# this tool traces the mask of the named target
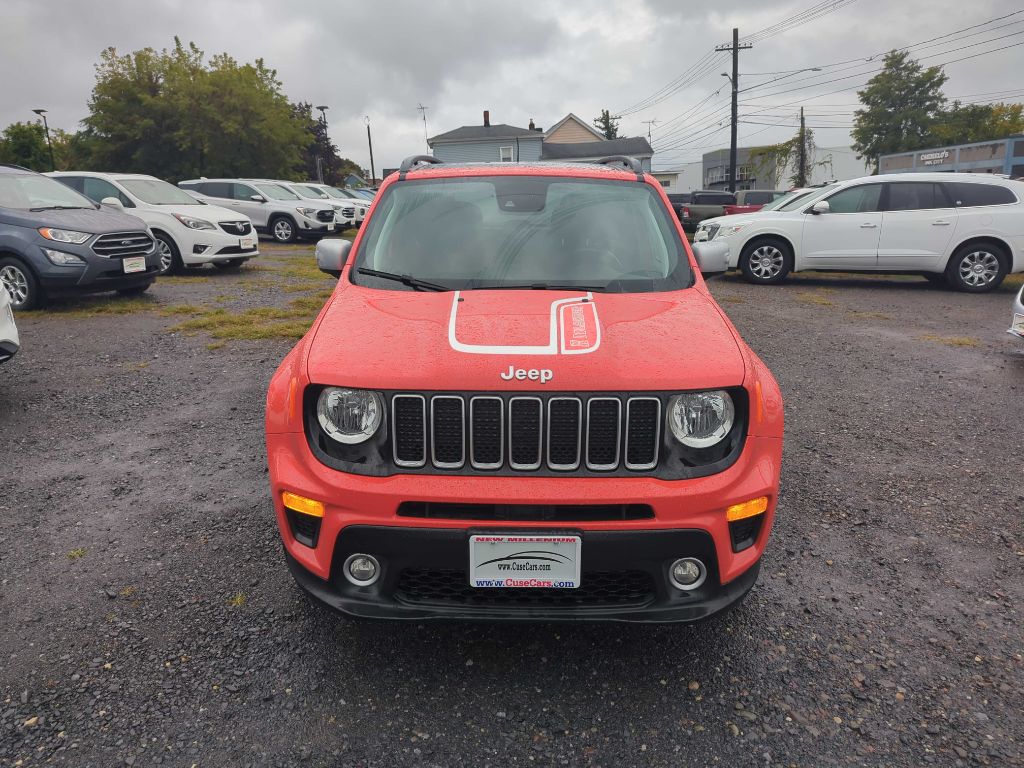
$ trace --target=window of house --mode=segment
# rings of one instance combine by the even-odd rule
[[[670,182],[667,180],[661,180],[659,181],[660,185],[664,188],[668,188],[670,186]]]
[[[513,152],[514,148],[511,146],[504,147],[499,147],[499,158],[501,162],[514,162],[514,156]]]

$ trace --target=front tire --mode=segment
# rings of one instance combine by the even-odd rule
[[[154,234],[160,259],[160,270],[159,275],[172,274],[182,271],[183,263],[178,249],[172,238],[164,233],[160,232]]]
[[[792,252],[788,245],[778,239],[763,238],[752,241],[746,245],[740,255],[739,264],[745,279],[750,283],[767,285],[780,283],[787,277],[792,268],[793,260]]]
[[[289,244],[295,242],[296,238],[296,228],[294,223],[290,218],[282,216],[271,221],[269,229],[274,240],[279,243],[284,244]]]
[[[29,268],[17,258],[11,257],[0,258],[0,289],[6,289],[11,299],[12,306],[15,310],[24,311],[33,309],[45,303],[45,296],[35,276]]]
[[[963,246],[956,251],[947,266],[945,273],[946,280],[953,289],[966,292],[979,293],[990,292],[999,286],[1007,274],[1009,260],[1002,248],[986,243],[981,244],[970,244]]]

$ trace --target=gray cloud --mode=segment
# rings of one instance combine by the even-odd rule
[[[571,111],[589,120],[602,108],[618,110],[633,104],[672,80],[728,36],[735,25],[746,35],[810,6],[810,0],[767,4],[746,0],[723,7],[666,0],[558,0],[511,5],[490,0],[383,0],[344,3],[315,0],[300,2],[129,0],[5,0],[0,36],[1,124],[32,118],[31,108],[48,107],[52,124],[71,130],[85,114],[100,50],[111,44],[123,52],[143,47],[169,48],[175,34],[212,54],[224,51],[245,62],[261,57],[276,70],[290,99],[329,104],[330,133],[345,155],[368,166],[364,116],[371,116],[377,169],[395,165],[403,156],[426,150],[417,103],[425,103],[430,134],[480,120],[481,109],[490,109],[493,121],[524,125],[532,118],[545,127]],[[926,39],[1018,9],[1014,0],[983,0],[967,5],[955,0],[896,2],[861,0],[848,8],[789,32],[762,41],[741,56],[742,86],[771,78],[752,73],[799,69],[870,54]],[[964,95],[1011,88],[1024,60],[1023,46],[950,65],[947,94]],[[726,83],[716,70],[649,109],[623,118],[622,129],[632,136],[646,131],[645,119],[684,122],[698,102]],[[681,145],[654,158],[657,166],[681,162],[728,141],[727,127],[711,123],[661,139],[672,127],[654,127],[655,145]],[[790,129],[743,124],[739,136],[755,142],[788,139]],[[821,145],[849,143],[844,127],[822,127],[817,138]],[[812,90],[762,99],[764,104],[783,104],[812,94]],[[853,104],[854,90],[845,90],[816,103]],[[861,84],[867,76],[818,87],[817,93]],[[924,60],[932,64],[983,48]],[[958,46],[956,41],[926,51],[933,54]],[[708,105],[724,104],[727,88]],[[1024,31],[1023,16],[1019,24],[999,32]],[[780,108],[795,113],[799,104]],[[1018,41],[1014,37],[988,47]]]

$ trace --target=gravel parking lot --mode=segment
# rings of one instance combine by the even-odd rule
[[[780,512],[759,584],[741,608],[699,626],[387,624],[346,621],[305,601],[286,571],[268,496],[262,426],[265,388],[276,366],[328,295],[332,282],[312,267],[311,246],[264,246],[264,256],[234,274],[206,270],[158,282],[144,299],[89,298],[18,316],[24,348],[0,373],[0,699],[0,765],[347,765],[815,766],[1024,765],[1024,521],[1024,346],[1006,334],[1013,280],[994,295],[953,294],[915,278],[801,276],[778,288],[755,288],[732,276],[713,281],[713,291],[746,338],[775,372],[787,401],[787,437]]]

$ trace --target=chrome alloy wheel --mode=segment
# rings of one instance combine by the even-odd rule
[[[156,238],[157,244],[157,249],[159,256],[160,274],[165,274],[170,271],[173,263],[173,253],[170,244],[161,238]]]
[[[22,270],[15,266],[11,265],[6,265],[0,269],[0,283],[7,291],[10,296],[12,303],[15,307],[19,307],[25,304],[29,296],[29,288],[28,279]]]
[[[274,238],[280,242],[287,242],[291,240],[293,235],[293,227],[289,221],[285,219],[280,219],[275,222],[273,229]]]
[[[964,284],[976,288],[990,285],[997,277],[1000,270],[1000,265],[997,257],[989,251],[971,251],[963,256],[958,264],[960,277]]]
[[[778,277],[782,271],[784,263],[784,255],[780,249],[772,245],[761,245],[750,254],[749,259],[750,272],[759,279],[768,280]]]

